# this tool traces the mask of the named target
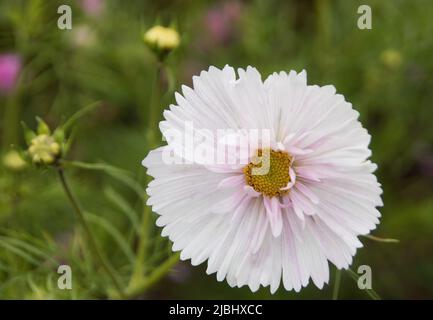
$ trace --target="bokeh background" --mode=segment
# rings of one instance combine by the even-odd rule
[[[41,116],[53,129],[89,103],[100,100],[100,106],[79,120],[74,129],[74,141],[67,159],[82,163],[67,170],[71,185],[85,210],[98,243],[126,287],[133,268],[137,243],[136,230],[145,207],[139,194],[145,186],[140,160],[148,153],[149,119],[156,64],[156,57],[143,42],[143,33],[157,23],[176,28],[181,36],[181,44],[166,59],[167,71],[163,79],[166,92],[159,103],[161,110],[174,100],[174,92],[183,84],[191,85],[191,77],[211,65],[222,67],[227,64],[237,67],[256,66],[265,78],[271,71],[307,69],[309,84],[333,84],[360,113],[362,122],[372,135],[372,160],[380,165],[377,174],[384,190],[381,223],[373,235],[400,239],[399,244],[381,243],[363,237],[364,248],[360,249],[354,261],[353,268],[366,263],[373,269],[373,287],[382,298],[393,299],[433,298],[433,89],[433,3],[428,0],[359,1],[293,0],[215,1],[138,1],[78,0],[74,1],[0,0],[0,7],[0,183],[0,298],[47,299],[106,298],[110,289],[109,280],[89,252],[82,232],[53,169],[22,164],[10,151],[26,149],[20,124],[21,119],[31,127],[36,127],[35,116]],[[330,285],[319,291],[312,285],[298,293],[288,293],[281,288],[274,296],[265,288],[253,294],[246,288],[232,288],[205,274],[205,266],[193,267],[184,262],[175,265],[167,274],[134,298],[223,299],[233,298],[258,299],[327,299],[331,297],[334,272],[332,268]],[[159,237],[160,230],[149,226],[146,272],[153,272],[170,254],[169,245]],[[57,289],[57,265],[67,263],[73,269],[73,289],[64,291]],[[343,273],[340,298],[368,298],[348,275]],[[360,4],[368,4],[373,12],[372,30],[359,30],[357,9]],[[62,3],[72,6],[72,30],[59,30],[57,9]]]

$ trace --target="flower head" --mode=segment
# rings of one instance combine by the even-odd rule
[[[7,168],[11,170],[17,171],[21,170],[27,166],[27,164],[16,150],[11,150],[4,155],[2,161],[3,159],[3,165]]]
[[[55,140],[52,136],[45,134],[40,134],[33,138],[30,145],[28,149],[29,154],[33,162],[37,164],[44,164],[46,165],[53,164],[60,154],[60,145]]]
[[[217,44],[225,44],[232,40],[234,34],[236,30],[236,24],[240,18],[242,9],[240,3],[236,1],[226,2],[222,5],[217,6],[209,10],[206,14],[204,20],[204,25],[210,35],[211,41]]]
[[[159,25],[157,25],[148,30],[144,35],[144,40],[146,44],[153,49],[159,51],[170,51],[178,47],[180,42],[180,38],[179,34],[175,29],[171,28],[164,27]]]
[[[81,7],[85,13],[86,12],[88,15],[93,16],[97,16],[101,15],[105,5],[103,0],[81,0]]]
[[[9,93],[14,90],[22,66],[21,64],[21,60],[19,56],[15,54],[0,54],[0,93]]]
[[[97,41],[96,35],[93,29],[91,28],[86,24],[81,24],[74,27],[70,36],[71,36],[71,41],[72,45],[78,48],[89,48],[93,46],[94,46]]]
[[[227,66],[222,70],[212,67],[193,79],[194,88],[182,87],[182,94],[176,94],[176,104],[164,112],[165,121],[160,122],[161,130],[167,141],[166,145],[150,152],[142,163],[154,179],[148,186],[149,204],[159,216],[156,223],[163,227],[162,234],[173,242],[173,251],[181,251],[181,260],[191,259],[193,266],[207,261],[207,274],[216,273],[218,281],[226,279],[230,286],[248,286],[254,292],[261,286],[269,286],[274,293],[282,283],[285,289],[298,291],[312,280],[319,289],[329,281],[329,261],[340,269],[348,268],[357,249],[363,246],[357,236],[368,234],[379,222],[380,214],[376,207],[382,206],[381,187],[374,174],[376,165],[368,160],[370,136],[358,120],[358,113],[333,86],[307,85],[306,71],[273,73],[264,82],[256,68],[238,69],[238,79],[234,69]]]
[[[399,67],[402,63],[403,59],[402,56],[399,51],[392,49],[387,49],[382,52],[380,57],[383,64],[387,67],[391,69],[395,69]]]

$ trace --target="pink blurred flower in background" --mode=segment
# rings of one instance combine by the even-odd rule
[[[187,263],[183,261],[179,261],[172,269],[168,275],[168,276],[173,282],[178,283],[183,283],[187,281],[191,276],[192,271],[190,265]]]
[[[233,39],[233,37],[235,26],[241,16],[241,6],[240,2],[236,1],[226,2],[211,9],[206,13],[204,21],[205,27],[210,35],[211,40],[219,44],[225,44],[229,42]]]
[[[84,12],[91,16],[99,16],[102,12],[104,8],[104,1],[102,0],[81,0],[81,7]]]
[[[7,94],[11,92],[15,89],[18,77],[22,67],[21,59],[19,55],[11,53],[5,54],[0,54],[0,93]]]

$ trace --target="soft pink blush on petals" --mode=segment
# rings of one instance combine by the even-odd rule
[[[177,103],[164,112],[165,119],[160,126],[162,133],[167,139],[168,145],[150,152],[142,162],[154,180],[148,185],[149,204],[158,215],[157,225],[163,227],[162,234],[173,241],[173,251],[181,251],[181,260],[191,259],[193,266],[207,261],[207,274],[216,273],[218,281],[226,280],[231,287],[247,285],[253,292],[268,285],[272,294],[282,285],[285,289],[299,291],[311,281],[320,289],[329,281],[329,262],[341,269],[348,269],[358,248],[363,246],[357,237],[370,233],[379,222],[380,214],[377,208],[383,205],[381,186],[373,173],[378,167],[367,159],[371,154],[369,147],[370,137],[357,119],[359,115],[332,86],[307,85],[306,71],[273,73],[264,82],[256,68],[239,69],[237,73],[228,65],[221,70],[211,67],[193,79],[194,88],[182,87],[183,95],[176,94]],[[186,143],[169,141],[169,129],[176,129],[184,133],[182,122],[193,121],[197,128],[206,128],[216,137],[218,129],[270,129],[272,138],[267,147],[290,154],[289,181],[279,195],[270,197],[258,191],[261,187],[248,185],[243,168],[252,161],[252,154],[235,158],[243,164],[206,164],[194,163],[166,164],[161,159],[161,151],[166,147],[179,156]],[[220,144],[226,144],[231,154],[243,150],[227,136]]]
[[[272,233],[274,237],[279,237],[281,233],[282,229],[282,220],[281,207],[278,198],[274,197],[270,198],[266,197],[264,197],[264,204],[266,209],[266,213],[271,226]]]

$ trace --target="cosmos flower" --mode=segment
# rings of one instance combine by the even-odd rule
[[[102,0],[81,0],[81,7],[84,12],[91,16],[99,16],[103,12],[105,5],[104,1]]]
[[[204,26],[208,33],[209,40],[209,44],[219,45],[228,43],[234,36],[236,30],[236,24],[239,20],[241,16],[242,9],[240,3],[236,1],[226,2],[211,9],[207,12],[204,18]]]
[[[193,266],[207,261],[207,274],[216,273],[218,282],[226,279],[230,286],[247,286],[254,292],[261,286],[269,286],[273,294],[282,283],[285,289],[298,291],[311,281],[319,288],[329,281],[329,261],[339,269],[348,268],[358,248],[363,247],[357,236],[368,234],[379,222],[380,213],[375,207],[382,206],[381,187],[373,173],[377,166],[367,159],[372,155],[369,149],[370,136],[358,120],[359,114],[332,85],[323,86],[307,85],[306,72],[274,73],[263,82],[260,74],[255,68],[239,69],[237,78],[234,68],[227,66],[222,70],[212,67],[193,79],[193,89],[183,86],[181,94],[176,94],[177,105],[172,105],[164,113],[165,120],[160,123],[160,128],[167,141],[167,145],[151,151],[142,163],[154,179],[148,186],[149,204],[158,215],[157,225],[163,227],[162,234],[173,242],[173,251],[181,251],[181,260],[191,259]],[[196,156],[204,150],[214,152],[214,158],[225,160],[211,163]],[[267,138],[252,139],[252,135],[246,133],[257,129],[268,133]],[[214,142],[204,136],[220,136]],[[181,138],[175,138],[173,132],[181,133]],[[233,132],[219,135],[220,130]],[[233,154],[236,161],[227,161]],[[250,147],[244,153],[245,145]]]
[[[10,53],[12,54],[0,54],[0,93],[5,93],[7,94],[13,91],[16,86],[17,80],[22,66],[21,59],[18,55]]]
[[[97,40],[97,39],[96,35],[94,31],[89,25],[85,24],[80,24],[78,25],[73,27],[70,37],[71,43],[74,47],[79,48],[90,48],[96,44]]]

